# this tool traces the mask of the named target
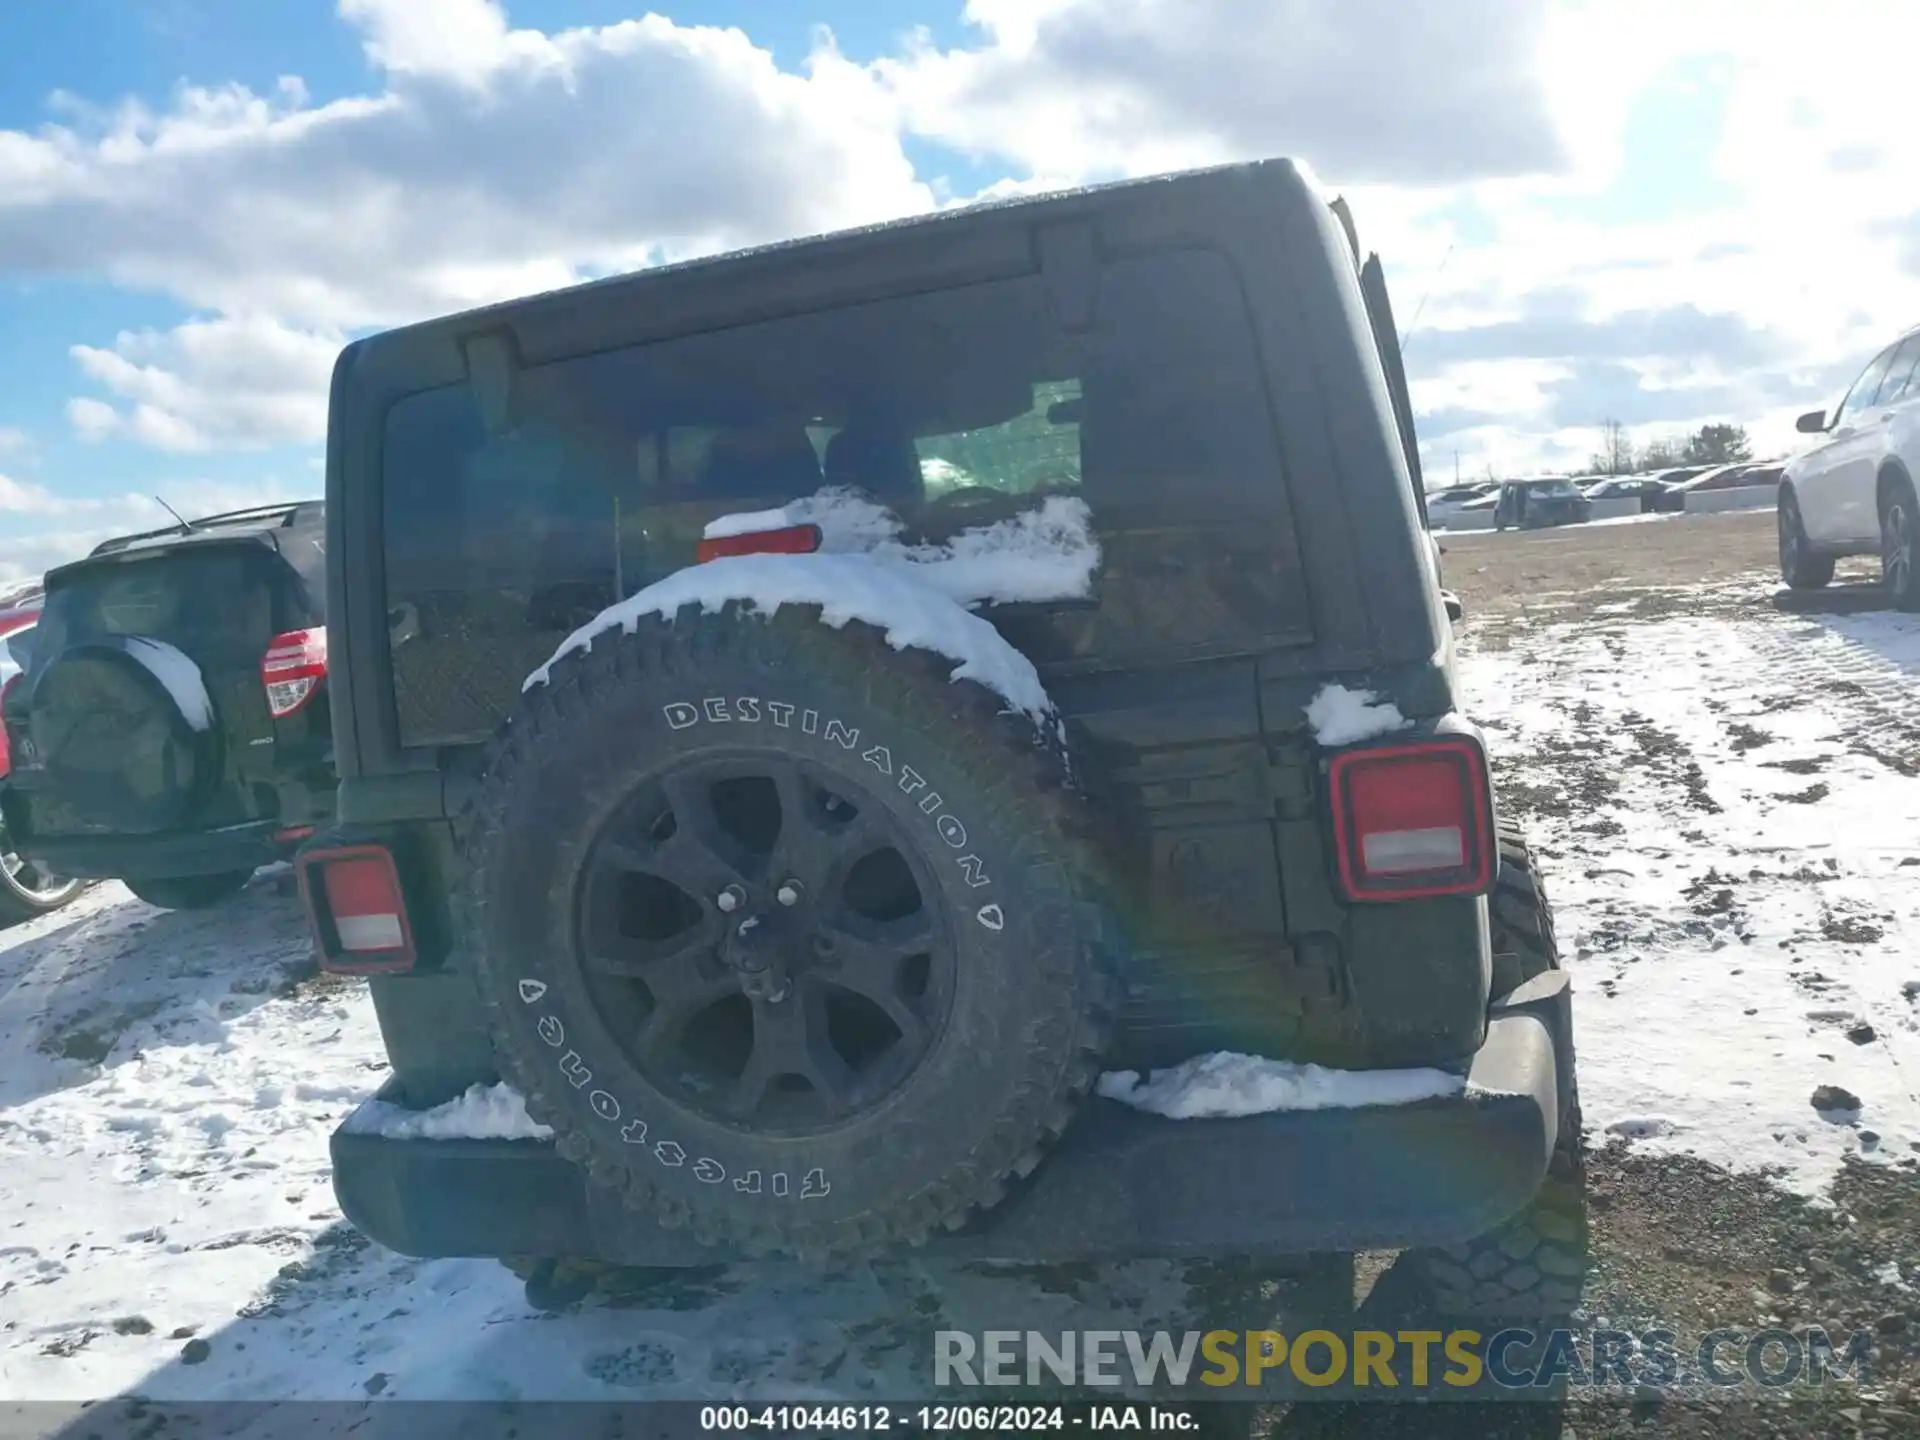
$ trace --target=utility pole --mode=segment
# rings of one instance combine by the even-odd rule
[[[1457,488],[1460,482],[1459,459],[1459,450],[1455,446],[1454,453],[1454,484]]]

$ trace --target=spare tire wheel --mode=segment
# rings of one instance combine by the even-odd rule
[[[193,661],[171,645],[136,637],[116,637],[74,646],[57,655],[33,684],[30,735],[52,789],[86,821],[124,833],[149,835],[185,824],[220,778],[222,759],[218,734],[201,674]]]
[[[736,605],[609,633],[554,665],[550,683],[529,690],[490,750],[485,773],[459,825],[464,893],[457,908],[504,1066],[567,1156],[663,1223],[751,1253],[838,1254],[920,1240],[997,1201],[1010,1178],[1028,1174],[1094,1083],[1115,1012],[1118,968],[1061,750],[987,688],[949,678],[954,662],[889,646],[880,632],[857,622],[829,629],[805,606],[762,617]]]

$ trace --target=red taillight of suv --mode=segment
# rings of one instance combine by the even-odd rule
[[[755,554],[808,554],[816,552],[822,543],[822,532],[818,526],[811,524],[793,526],[701,539],[696,548],[697,563],[705,563],[716,559]]]
[[[297,713],[312,697],[327,674],[327,634],[322,627],[281,633],[273,639],[261,662],[261,677],[272,717],[280,719]]]
[[[1497,862],[1490,787],[1484,753],[1473,741],[1457,736],[1398,746],[1342,752],[1330,762],[1329,777],[1339,879],[1349,899],[1361,901],[1388,901],[1483,893],[1491,886]]]
[[[402,972],[413,968],[417,953],[396,865],[389,851],[374,844],[310,851],[295,857],[296,873],[322,969],[335,974],[369,974]]]

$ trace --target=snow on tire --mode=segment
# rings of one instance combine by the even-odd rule
[[[811,609],[788,605],[770,618],[735,606],[641,620],[559,660],[503,727],[458,829],[464,884],[457,911],[503,1064],[567,1156],[661,1222],[748,1253],[842,1254],[920,1240],[997,1201],[1010,1178],[1029,1173],[1094,1083],[1114,1019],[1118,980],[1081,815],[1052,729],[970,681],[951,681],[952,661],[890,647],[877,629],[858,622],[831,629]]]

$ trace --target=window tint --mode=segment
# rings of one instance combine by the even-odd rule
[[[932,540],[1013,514],[1049,494],[1081,494],[1092,506],[1104,556],[1097,602],[1049,617],[1047,633],[1015,638],[1035,659],[1095,663],[1124,653],[1241,651],[1311,639],[1261,368],[1236,277],[1222,257],[1197,250],[1106,265],[1090,333],[1061,333],[1039,278],[965,287],[619,349],[531,368],[516,377],[510,428],[490,434],[464,385],[404,398],[387,414],[382,482],[396,708],[403,744],[443,743],[484,737],[568,632],[620,597],[692,562],[704,525],[721,514],[776,506],[830,485],[857,487],[896,511],[914,536]]]
[[[34,657],[53,655],[70,646],[110,636],[144,637],[172,644],[205,666],[253,676],[278,625],[270,556],[253,545],[220,546],[148,559],[106,562],[80,570],[49,591],[32,650]]]
[[[1911,386],[1916,360],[1920,360],[1920,334],[1909,337],[1900,344],[1889,365],[1874,403],[1881,406],[1888,405],[1912,395]]]
[[[1849,392],[1836,413],[1835,426],[1843,419],[1857,418],[1858,413],[1875,405],[1877,395],[1897,347],[1889,347],[1870,362]]]

